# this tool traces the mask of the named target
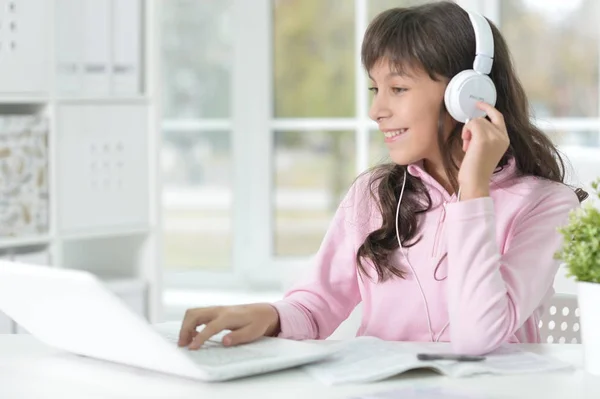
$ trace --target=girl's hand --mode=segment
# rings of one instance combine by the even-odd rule
[[[491,177],[501,158],[509,147],[510,142],[502,114],[495,107],[481,102],[476,105],[489,116],[491,122],[484,117],[471,120],[465,124],[462,131],[463,149],[465,155],[460,167],[458,179],[461,190],[461,200],[465,200],[489,196],[489,184]]]
[[[232,332],[223,337],[223,345],[232,346],[252,342],[265,335],[270,336],[276,334],[279,328],[279,317],[275,308],[268,304],[253,304],[233,306],[225,306],[190,309],[186,312],[179,335],[179,346],[187,346],[190,350],[198,349],[212,336],[224,330],[231,330]],[[199,333],[197,327],[202,325],[206,326]]]

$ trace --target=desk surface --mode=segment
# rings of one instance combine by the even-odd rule
[[[285,371],[223,383],[203,383],[73,356],[47,347],[28,335],[0,335],[0,398],[88,398],[202,398],[302,398],[319,399],[352,398],[368,393],[384,392],[407,387],[441,387],[491,399],[499,398],[600,399],[600,378],[585,373],[581,368],[583,360],[582,347],[578,345],[521,345],[527,350],[555,357],[573,364],[579,368],[569,371],[513,376],[484,376],[460,379],[452,379],[428,371],[410,372],[379,383],[335,386],[325,386],[298,369]]]

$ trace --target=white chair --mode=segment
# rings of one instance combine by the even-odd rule
[[[541,338],[541,342],[546,343],[581,343],[579,317],[580,313],[576,295],[564,294],[555,294],[550,301],[539,323]],[[343,322],[335,332],[328,338],[336,340],[350,339],[354,337],[359,326],[362,314],[362,307],[360,303],[347,320]]]
[[[539,323],[541,338],[542,343],[581,343],[580,325],[579,320],[580,312],[576,295],[566,294],[555,294],[552,298],[545,313],[542,317]]]

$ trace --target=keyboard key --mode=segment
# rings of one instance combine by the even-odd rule
[[[186,349],[187,351],[187,355],[197,364],[205,366],[220,366],[251,361],[273,357],[271,354],[246,349],[240,346],[232,347],[226,347],[216,344],[208,344],[197,350],[191,351]]]
[[[260,351],[247,349],[242,346],[228,347],[223,346],[221,342],[223,334],[219,334],[212,337],[198,350],[190,350],[186,348],[181,348],[187,356],[188,356],[197,364],[205,366],[221,366],[236,363],[251,361],[273,357],[274,355]],[[179,339],[178,335],[170,332],[161,331],[160,334],[167,340],[173,343],[177,343]]]

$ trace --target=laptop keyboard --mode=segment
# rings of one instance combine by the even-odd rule
[[[203,366],[222,366],[235,363],[239,363],[258,360],[273,357],[274,355],[264,351],[250,350],[242,346],[226,347],[218,340],[222,337],[213,337],[204,343],[204,344],[199,350],[190,350],[186,348],[181,348],[184,352],[188,356],[196,363]],[[179,336],[164,332],[160,333],[170,342],[177,344]]]

